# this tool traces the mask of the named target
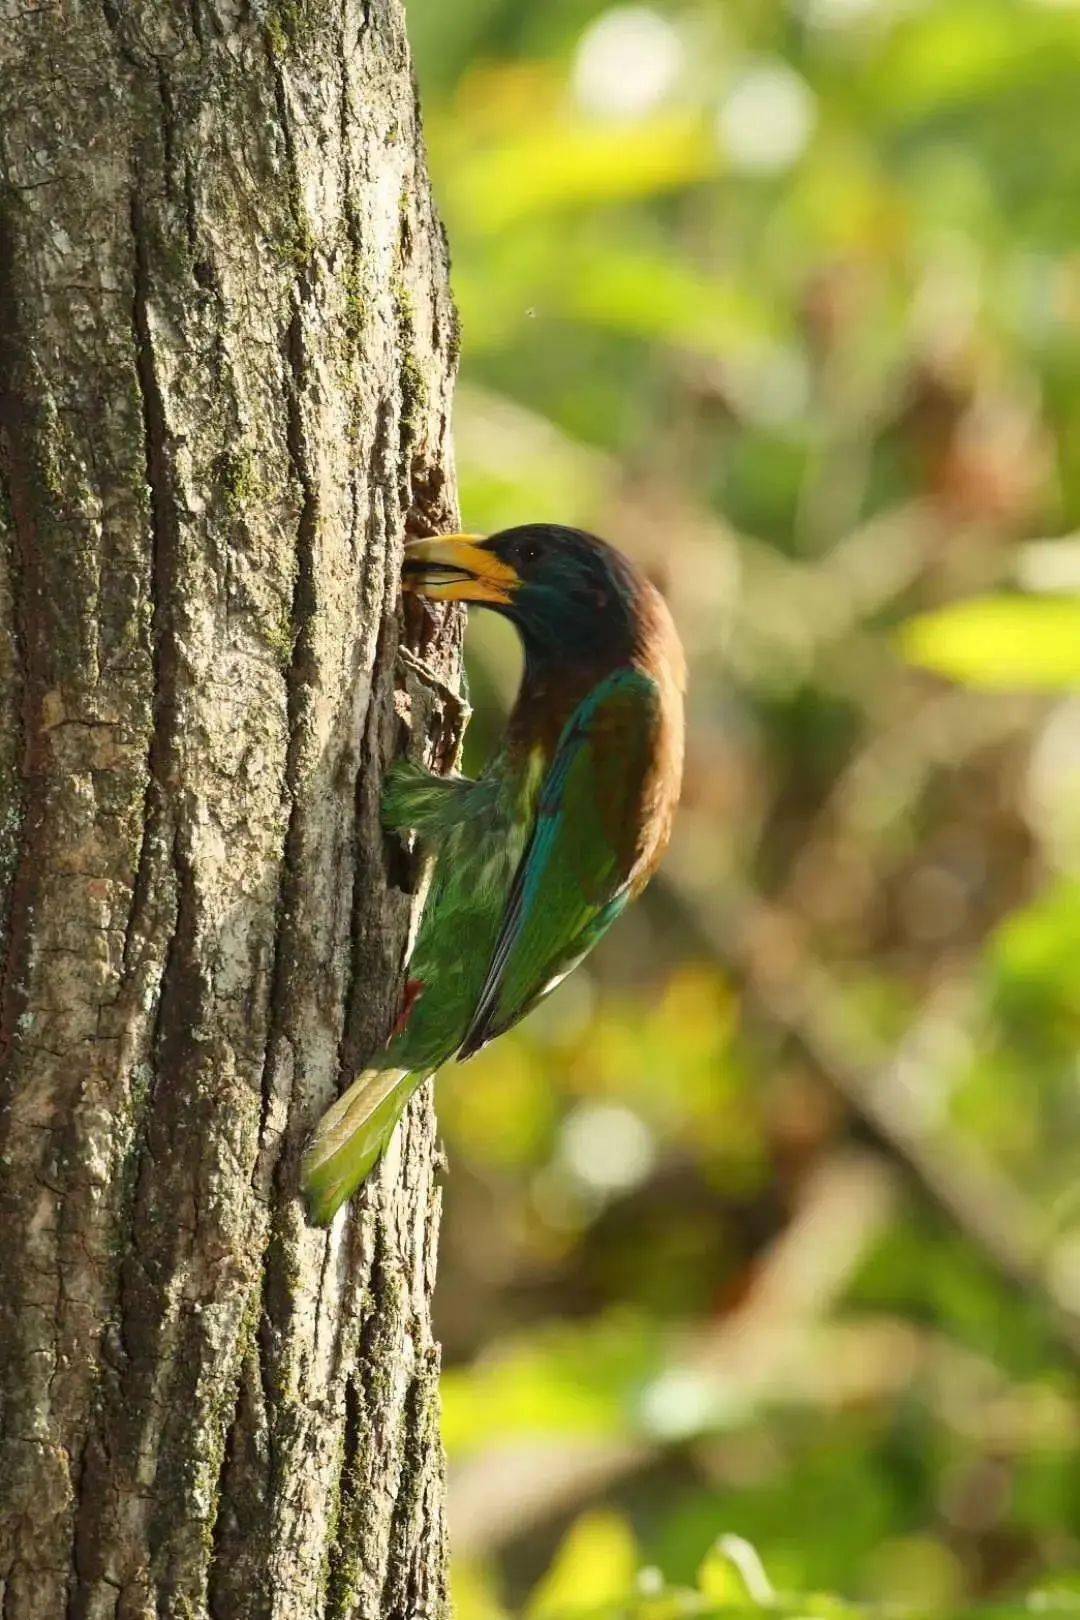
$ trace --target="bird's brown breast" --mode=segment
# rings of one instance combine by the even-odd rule
[[[650,584],[643,593],[640,620],[643,629],[638,665],[658,686],[659,700],[650,767],[645,774],[640,815],[640,849],[629,879],[632,893],[639,894],[656,870],[669,842],[682,784],[685,734],[684,701],[686,666],[682,646],[668,608],[659,593]]]

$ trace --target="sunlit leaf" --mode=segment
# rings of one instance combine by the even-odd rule
[[[719,1604],[736,1604],[771,1605],[776,1597],[757,1550],[744,1538],[728,1534],[717,1538],[698,1571],[698,1587],[705,1597]]]
[[[635,1538],[627,1520],[613,1512],[600,1510],[583,1514],[571,1527],[558,1548],[553,1563],[532,1593],[526,1612],[528,1620],[554,1620],[557,1616],[586,1613],[599,1605],[624,1599],[633,1589],[634,1576],[639,1562]]]
[[[908,621],[900,634],[904,655],[914,664],[972,685],[991,688],[1065,689],[1080,686],[1080,600],[1015,596],[998,596],[971,599]]]
[[[1037,1021],[1047,1034],[1063,1022],[1072,1033],[1080,1023],[1080,883],[1065,882],[1041,896],[1033,905],[1013,912],[1000,927],[987,954],[989,966],[994,970],[994,990],[1005,1011]]]
[[[510,1620],[508,1612],[498,1598],[494,1576],[489,1566],[471,1560],[453,1559],[451,1563],[450,1582],[455,1620]]]
[[[629,129],[559,123],[466,155],[446,182],[450,210],[474,231],[501,231],[527,217],[614,200],[657,195],[704,179],[717,169],[717,155],[706,130],[696,119],[664,118]]]

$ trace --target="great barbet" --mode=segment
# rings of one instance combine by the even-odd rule
[[[404,760],[391,768],[384,799],[384,823],[390,832],[413,832],[434,857],[430,887],[408,970],[401,1016],[387,1044],[323,1117],[308,1147],[301,1174],[311,1220],[324,1225],[361,1184],[382,1152],[414,1090],[449,1058],[467,1059],[522,1018],[580,962],[650,879],[667,844],[680,788],[683,760],[685,663],[679,639],[661,594],[619,551],[590,534],[557,526],[531,523],[483,538],[466,534],[411,541],[405,549],[404,587],[432,600],[477,603],[512,621],[524,646],[524,676],[500,746],[478,777],[438,776]]]

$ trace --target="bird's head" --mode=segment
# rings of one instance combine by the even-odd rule
[[[636,638],[639,596],[648,587],[626,559],[608,544],[582,531],[547,524],[532,524],[505,530],[488,537],[464,534],[410,541],[405,548],[404,587],[432,600],[473,602],[501,613],[517,625],[528,653],[543,658],[609,654],[616,658],[629,656]]]

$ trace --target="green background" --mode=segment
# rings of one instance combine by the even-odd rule
[[[536,517],[592,527],[627,548],[669,594],[693,671],[684,809],[665,872],[595,956],[526,1025],[438,1084],[448,1157],[439,1312],[459,1620],[528,1615],[704,1613],[785,1593],[788,1615],[834,1613],[840,1600],[934,1614],[1002,1604],[1066,1613],[1080,1589],[1080,546],[1080,10],[1033,0],[753,0],[607,7],[576,0],[410,0],[408,11],[437,196],[449,232],[464,341],[455,433],[464,523],[481,531]],[[470,630],[471,766],[484,757],[517,678],[513,639],[478,613]]]

